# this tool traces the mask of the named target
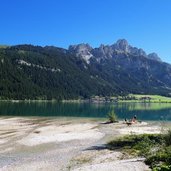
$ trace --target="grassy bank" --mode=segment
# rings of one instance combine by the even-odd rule
[[[132,94],[127,95],[129,96],[119,97],[118,98],[118,102],[138,102],[153,103],[171,103],[171,97],[167,97],[158,95],[146,95]]]
[[[145,163],[149,165],[152,169],[154,171],[160,171],[158,170],[165,171],[170,171],[171,169],[171,131],[170,131],[166,134],[162,134],[164,135],[158,134],[160,135],[154,134],[132,135],[126,136],[123,137],[109,142],[108,144],[108,148],[112,150],[114,150],[118,149],[123,151],[127,154],[133,156],[141,156],[146,158]]]
[[[130,95],[122,96],[92,96],[90,99],[91,102],[96,103],[104,103],[108,102],[110,103],[115,102],[113,103],[122,102],[136,102],[141,103],[139,102],[144,103],[171,103],[171,97],[162,96],[158,95],[148,95],[132,94],[128,94]]]

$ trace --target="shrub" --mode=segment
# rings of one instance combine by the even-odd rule
[[[167,165],[163,164],[162,165],[154,167],[152,170],[155,171],[170,171],[171,169],[171,165]]]
[[[117,148],[121,149],[125,149],[129,150],[129,154],[130,153],[137,151],[136,152],[137,155],[146,156],[151,152],[152,147],[156,147],[163,143],[162,142],[162,137],[161,135],[151,134],[145,134],[141,135],[131,135],[122,137],[118,139],[112,141],[108,143],[109,148],[112,149],[117,149]]]
[[[139,156],[137,155],[146,157],[145,163],[149,165],[152,169],[154,171],[171,171],[171,129],[167,134],[163,135],[159,134],[151,134],[135,135],[131,135],[122,137],[118,139],[112,141],[108,143],[109,150],[110,149],[116,149],[118,148],[124,150],[129,154]]]
[[[168,132],[164,137],[165,142],[167,146],[171,145],[171,130],[168,131]]]
[[[114,111],[115,110],[110,111],[108,114],[109,122],[112,123],[117,122],[117,116],[115,112]]]
[[[164,147],[160,149],[156,152],[157,153],[150,156],[148,156],[146,160],[146,164],[150,165],[150,166],[155,169],[154,170],[158,171],[156,169],[160,170],[162,165],[162,167],[165,166],[170,167],[171,159],[171,146],[167,146],[169,147]],[[164,168],[163,169],[164,171]]]

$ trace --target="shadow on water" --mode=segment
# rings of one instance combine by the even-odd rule
[[[81,117],[102,118],[106,118],[108,112],[114,109],[114,110],[120,120],[125,118],[130,119],[135,115],[137,115],[139,121],[140,120],[152,120],[156,121],[163,120],[171,121],[171,104],[159,103],[127,103],[107,104],[103,104],[81,103],[68,103],[46,102],[34,102],[29,103],[23,102],[14,103],[10,102],[0,102],[0,115],[3,116],[31,116],[54,117],[58,116],[73,117]]]

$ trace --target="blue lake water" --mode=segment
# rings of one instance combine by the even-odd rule
[[[108,112],[112,110],[114,110],[120,120],[125,118],[129,119],[133,117],[136,114],[139,120],[146,120],[157,121],[162,120],[171,121],[171,103],[128,103],[106,104],[102,104],[80,103],[82,104],[74,103],[68,103],[46,102],[30,102],[32,103],[24,102],[13,103],[11,102],[0,102],[0,116],[30,116],[55,117],[59,116],[72,117],[81,117],[100,118],[104,118],[106,117]]]

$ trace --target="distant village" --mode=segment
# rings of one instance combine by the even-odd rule
[[[111,97],[107,96],[105,97],[99,96],[95,96],[90,98],[90,102],[95,103],[109,103],[113,102],[128,101],[135,101],[146,102],[150,102],[152,98],[147,96],[140,97],[138,98],[134,96],[125,96]]]

